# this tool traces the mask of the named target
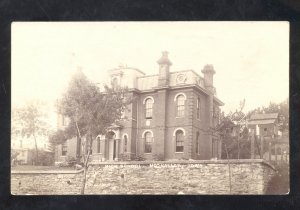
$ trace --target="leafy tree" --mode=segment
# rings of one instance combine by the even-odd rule
[[[69,118],[69,123],[66,129],[59,131],[52,135],[52,141],[57,142],[61,141],[62,142],[71,137],[77,137],[79,146],[83,136],[85,136],[88,141],[84,143],[89,146],[87,155],[83,155],[84,163],[84,178],[81,193],[84,194],[87,166],[90,154],[93,139],[100,134],[105,135],[107,130],[112,124],[117,122],[121,117],[121,115],[128,103],[130,103],[130,98],[125,96],[127,89],[116,86],[111,88],[105,85],[102,92],[97,85],[88,80],[86,76],[81,71],[77,71],[73,76],[66,91],[58,102],[57,105],[58,113]]]
[[[28,103],[23,107],[19,108],[13,108],[12,113],[12,134],[19,135],[19,134],[23,137],[25,136],[34,138],[35,148],[35,164],[37,164],[39,159],[38,154],[37,138],[38,136],[47,135],[48,133],[49,126],[46,121],[46,115],[43,111],[43,106],[44,104],[39,101],[32,101]]]

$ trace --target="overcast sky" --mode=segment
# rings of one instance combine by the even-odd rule
[[[270,101],[280,102],[288,97],[289,75],[289,22],[117,22],[37,23],[12,23],[12,105],[21,104],[32,99],[41,99],[51,104],[59,97],[66,87],[72,74],[80,66],[87,77],[96,82],[105,82],[105,75],[107,70],[117,67],[121,64],[138,68],[148,74],[158,74],[158,65],[156,61],[161,57],[161,51],[169,50],[169,57],[172,62],[171,71],[191,69],[202,75],[201,70],[205,64],[213,64],[216,72],[214,79],[214,85],[217,89],[217,96],[226,104],[221,108],[226,112],[237,109],[241,100],[246,99],[244,112],[263,105],[267,106]]]

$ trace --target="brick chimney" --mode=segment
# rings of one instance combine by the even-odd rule
[[[209,64],[207,64],[207,66],[206,64],[202,70],[202,72],[204,76],[204,82],[206,89],[207,89],[213,93],[214,92],[213,81],[213,76],[215,73],[215,71],[213,65]]]
[[[163,51],[162,53],[162,57],[156,62],[159,64],[159,77],[158,86],[168,86],[169,82],[169,71],[170,67],[172,64],[168,57],[168,53],[167,51]]]

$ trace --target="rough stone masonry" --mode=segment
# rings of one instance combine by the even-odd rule
[[[275,169],[263,160],[198,160],[196,161],[147,161],[125,162],[99,163],[91,163],[88,168],[87,179],[85,194],[187,194],[264,194],[268,183],[271,178],[275,173]],[[83,175],[82,171],[46,171],[42,172],[34,171],[12,171],[11,176],[11,193],[15,195],[34,194],[80,194],[82,179]],[[231,175],[229,177],[229,170]]]

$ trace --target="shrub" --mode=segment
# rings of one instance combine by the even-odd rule
[[[133,155],[131,159],[134,161],[145,161],[146,160],[144,156],[143,158],[143,155],[138,155],[140,154],[136,155]]]
[[[130,161],[130,159],[131,161],[130,154],[123,153],[119,155],[119,160],[122,161]]]
[[[154,156],[153,154],[153,159],[157,161],[164,161],[165,160],[164,155],[160,154],[155,154]]]

